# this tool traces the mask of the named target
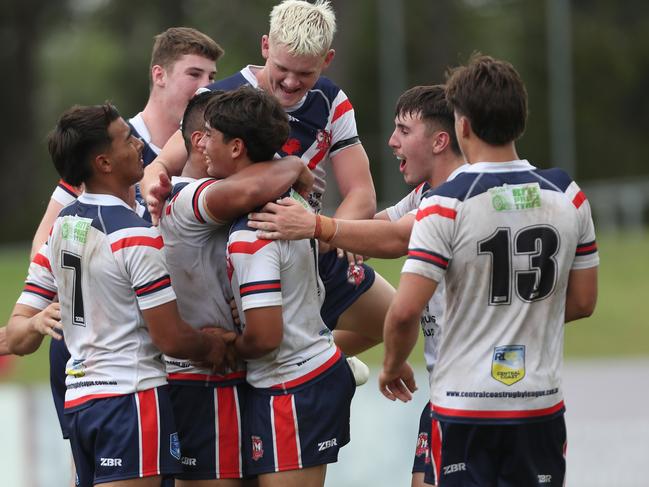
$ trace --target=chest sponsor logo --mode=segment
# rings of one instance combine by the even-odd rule
[[[541,193],[539,183],[529,183],[531,184],[511,185],[507,185],[500,187],[490,188],[489,191],[493,208],[497,211],[517,211],[537,208],[541,208]]]
[[[263,457],[264,452],[262,439],[258,436],[251,436],[252,448],[252,460],[257,461]]]
[[[282,147],[282,151],[288,155],[292,155],[301,152],[301,145],[300,141],[296,138],[289,138]]]
[[[522,345],[508,345],[494,348],[492,363],[492,377],[498,381],[506,385],[511,385],[523,379],[525,375],[525,347]]]

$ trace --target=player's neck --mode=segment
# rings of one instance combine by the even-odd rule
[[[142,118],[148,130],[151,137],[151,142],[156,146],[162,148],[170,137],[180,128],[180,119],[176,113],[163,103],[162,97],[152,94],[142,112]]]
[[[85,186],[85,192],[93,194],[110,195],[118,198],[128,204],[134,203],[134,193],[131,195],[131,187],[119,183],[113,178],[96,178],[93,180],[86,181]]]
[[[428,183],[434,188],[446,182],[453,171],[465,163],[461,156],[457,156],[448,150],[448,153],[438,157],[434,163],[434,169]]]
[[[482,162],[492,162],[496,163],[501,162],[508,162],[519,159],[514,142],[511,142],[501,146],[490,145],[480,140],[477,140],[472,143],[465,145],[463,149],[465,157],[468,163],[472,164]]]
[[[204,178],[209,177],[206,166],[205,159],[202,155],[192,153],[189,158],[182,171],[181,176],[196,179],[200,179]]]

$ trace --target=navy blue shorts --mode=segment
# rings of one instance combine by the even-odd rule
[[[355,381],[344,356],[325,372],[310,381],[288,390],[251,388],[244,417],[244,461],[247,475],[252,475],[294,470],[336,462],[339,450],[349,442],[350,404],[355,391]]]
[[[71,412],[66,411],[70,429],[70,440],[80,487],[92,486],[98,483],[162,475],[166,476],[180,473],[182,469],[180,462],[181,455],[179,439],[176,429],[167,385],[135,393],[93,400],[77,407]]]
[[[238,384],[221,386],[206,386],[169,384],[170,394],[182,451],[181,461],[183,472],[175,477],[183,480],[234,479],[243,478],[243,468],[241,455],[242,433],[242,413],[245,407],[248,385],[244,382]]]
[[[457,487],[471,485],[496,485],[500,487],[538,486],[547,487],[563,487],[566,466],[565,459],[566,431],[563,413],[555,418],[545,421],[503,425],[469,424],[441,422],[442,440],[442,452],[438,487]]]
[[[412,473],[424,473],[424,482],[433,485],[437,485],[437,470],[436,465],[439,465],[441,456],[441,433],[438,421],[432,417],[431,404],[429,401],[424,408],[420,417],[419,427]]]
[[[345,311],[365,292],[373,285],[375,278],[375,272],[373,268],[365,264],[361,266],[362,280],[359,276],[358,282],[350,283],[348,279],[348,273],[349,265],[346,257],[338,259],[336,250],[319,255],[319,274],[325,288],[325,299],[321,309],[321,316],[327,327],[331,330],[335,330],[340,315]]]
[[[66,389],[66,372],[66,365],[71,356],[63,340],[59,340],[51,339],[49,351],[50,373],[50,384],[54,404],[61,428],[64,440],[70,438],[70,432],[64,412],[64,404]]]

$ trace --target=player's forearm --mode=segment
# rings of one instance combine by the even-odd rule
[[[276,347],[261,340],[244,332],[244,334],[237,337],[234,343],[237,356],[244,360],[251,360],[260,358],[276,349]]]
[[[330,242],[332,246],[346,250],[350,252],[371,257],[384,258],[397,258],[407,254],[409,235],[404,235],[399,229],[395,222],[379,220],[342,220],[336,219],[337,231]]]
[[[158,156],[145,168],[143,177],[140,183],[141,189],[144,196],[148,194],[149,188],[154,185],[159,181],[159,173],[166,173],[169,177],[179,175],[182,171],[188,156],[180,130],[178,130],[168,141]]]
[[[6,327],[1,330],[6,336],[6,353],[1,353],[4,354],[12,353],[18,355],[25,355],[33,353],[40,347],[44,336],[33,327],[33,316],[28,316],[13,314]]]
[[[376,214],[376,195],[373,187],[358,187],[349,190],[338,207],[334,215],[337,218],[353,220],[364,219],[370,219]]]
[[[158,338],[154,342],[159,349],[165,354],[172,356],[176,358],[197,361],[203,360],[208,354],[210,350],[210,345],[206,336],[195,330],[185,322],[181,321],[172,328],[175,328],[174,332]]]
[[[398,371],[402,365],[406,362],[416,343],[418,338],[419,328],[419,315],[411,313],[409,314],[399,314],[391,307],[387,314],[384,329],[384,342],[385,352],[383,366],[384,370],[390,373]]]
[[[6,335],[7,328],[6,326],[1,328],[0,329],[0,356],[5,355],[7,355],[11,353],[8,347]]]

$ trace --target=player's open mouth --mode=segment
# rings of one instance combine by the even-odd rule
[[[400,163],[400,170],[402,173],[404,169],[407,161],[405,157],[398,155],[395,154],[395,156]]]

